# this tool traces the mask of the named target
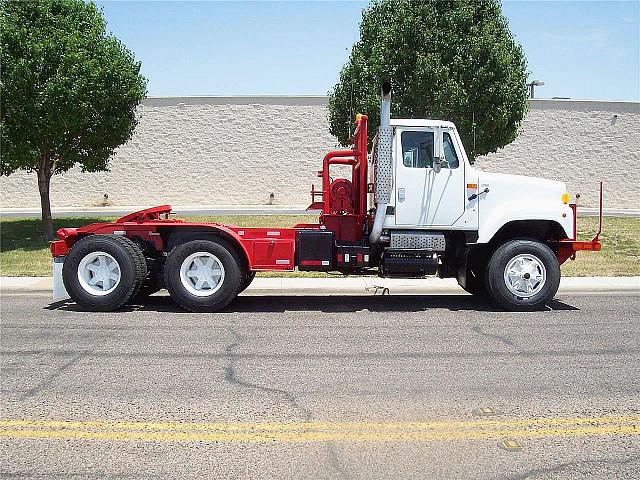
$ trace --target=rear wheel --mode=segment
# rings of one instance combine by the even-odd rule
[[[537,241],[523,240],[512,240],[499,247],[492,256],[489,262],[487,270],[487,288],[495,302],[507,309],[517,311],[537,310],[544,306],[557,292],[560,281],[560,268],[558,260],[552,250],[546,245]]]
[[[72,300],[85,309],[92,311],[112,311],[122,306],[137,293],[147,275],[146,263],[141,260],[142,254],[137,245],[126,237],[111,235],[92,235],[79,240],[73,247],[65,259],[63,266],[63,280],[67,291]]]
[[[227,306],[238,294],[243,284],[243,277],[240,262],[233,248],[222,240],[195,240],[175,247],[169,255],[165,264],[165,285],[174,301],[184,308],[194,312],[211,312],[220,310]]]
[[[239,293],[244,291],[247,289],[254,279],[256,275],[256,271],[249,271],[244,277],[243,283],[241,289]]]
[[[164,288],[164,258],[159,258],[153,260],[146,278],[137,294],[137,299],[143,299],[159,291]]]

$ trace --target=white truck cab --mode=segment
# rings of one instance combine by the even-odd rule
[[[436,229],[457,230],[477,233],[476,243],[488,243],[503,226],[513,221],[534,220],[557,222],[566,238],[573,238],[573,212],[567,201],[568,195],[566,185],[562,182],[531,177],[486,172],[473,167],[470,163],[455,125],[451,122],[434,120],[391,119],[390,123],[393,130],[393,189],[383,227],[388,230],[399,229],[431,230]]]
[[[370,169],[371,177],[369,207],[375,214],[369,238],[369,245],[380,253],[380,271],[383,276],[405,275],[413,271],[418,276],[434,272],[441,277],[455,277],[464,289],[476,295],[489,295],[499,304],[511,309],[533,309],[545,304],[556,293],[560,279],[560,264],[575,256],[576,250],[600,250],[598,235],[590,242],[576,242],[576,204],[569,204],[570,198],[565,183],[540,178],[485,172],[471,165],[455,125],[449,121],[421,119],[390,119],[391,86],[383,84],[380,117],[380,127],[375,139]]]

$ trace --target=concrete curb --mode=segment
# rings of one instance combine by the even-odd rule
[[[436,294],[459,294],[464,292],[458,285],[455,279],[428,278],[424,279],[396,279],[373,277],[306,278],[302,277],[257,277],[245,293],[252,295],[268,294],[273,295],[349,295],[382,294],[384,288],[389,289],[389,294],[417,295]],[[561,280],[559,293],[640,293],[640,277],[566,277]],[[0,294],[52,293],[52,277],[0,277]]]
[[[52,277],[0,277],[0,293],[50,293],[53,289],[53,281]]]

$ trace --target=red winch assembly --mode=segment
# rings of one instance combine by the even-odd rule
[[[362,241],[367,222],[367,115],[358,115],[355,123],[354,148],[329,152],[324,158],[323,169],[319,174],[322,178],[322,192],[312,190],[312,199],[320,197],[321,201],[313,202],[308,209],[321,209],[319,224],[297,224],[292,228],[257,228],[209,223],[190,222],[170,218],[171,206],[167,205],[153,207],[126,215],[111,223],[97,223],[77,228],[63,228],[58,231],[59,240],[51,242],[51,250],[54,257],[65,256],[77,240],[87,235],[109,234],[126,236],[146,249],[165,253],[172,241],[179,237],[209,231],[229,240],[241,250],[250,271],[283,270],[294,270],[295,264],[296,232],[314,230],[333,233],[335,241]],[[330,170],[333,165],[349,165],[352,171],[351,180],[341,178],[331,181]],[[324,270],[334,266],[333,258],[308,259],[306,264],[300,265],[304,270],[312,260],[320,263]],[[344,265],[364,267],[366,262],[362,261]],[[360,258],[364,258],[364,248]]]

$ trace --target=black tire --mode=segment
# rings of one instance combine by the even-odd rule
[[[244,277],[242,286],[239,293],[243,292],[247,289],[254,279],[256,275],[256,271],[249,271]]]
[[[494,301],[499,305],[511,311],[527,311],[538,310],[545,306],[548,301],[552,299],[558,290],[561,276],[559,263],[553,251],[546,245],[538,241],[526,240],[512,240],[499,247],[492,256],[487,266],[487,288]],[[505,279],[505,271],[509,263],[519,255],[528,256],[540,262],[544,267],[545,278],[544,283],[539,287],[534,285],[533,289],[540,288],[533,296],[520,296],[511,292]]]
[[[137,245],[126,237],[113,235],[91,235],[80,240],[72,247],[63,264],[63,281],[66,289],[71,299],[84,309],[91,311],[112,311],[118,309],[133,297],[139,289],[147,275],[147,267],[142,253]],[[81,263],[85,257],[96,252],[103,252],[108,254],[116,260],[120,271],[120,278],[119,282],[112,291],[104,295],[92,294],[81,284],[78,272]]]
[[[214,240],[194,240],[175,247],[168,256],[165,265],[165,285],[173,300],[184,309],[194,312],[213,312],[221,310],[236,298],[243,284],[243,275],[240,261],[235,251],[228,243],[221,239]],[[198,296],[188,290],[182,282],[180,270],[182,265],[188,257],[199,252],[213,254],[222,265],[224,272],[222,283],[214,292],[205,296]]]
[[[134,241],[136,256],[135,261],[140,264],[144,265],[144,270],[145,274],[143,278],[137,282],[134,292],[130,298],[131,301],[139,297],[143,287],[144,287],[145,283],[149,277],[149,267],[147,261],[141,248],[139,244]]]
[[[148,274],[139,291],[136,296],[136,300],[141,300],[165,288],[164,285],[164,266],[165,258],[153,259],[150,267],[148,263]]]

